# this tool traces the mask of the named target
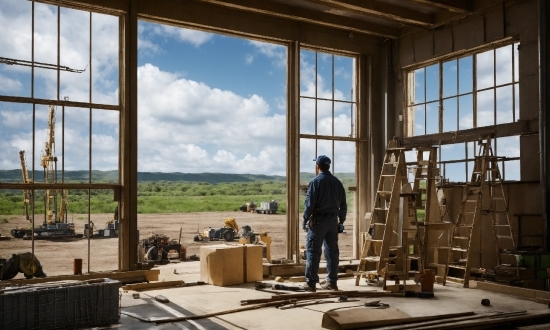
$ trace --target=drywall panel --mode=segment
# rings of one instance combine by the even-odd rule
[[[414,45],[413,49],[414,53],[414,62],[420,62],[428,60],[434,56],[434,42],[433,33],[429,33],[420,34],[416,35],[413,35],[412,38]]]
[[[527,136],[520,136],[520,160],[521,164],[520,169],[521,173],[520,174],[522,181],[540,181],[540,169],[539,165],[540,161],[539,146],[539,135],[531,135]]]
[[[533,42],[536,43],[538,39],[538,10],[537,1],[533,0],[527,1],[510,2],[506,12],[506,34],[509,36],[520,36],[522,43],[529,43]]]
[[[408,37],[401,38],[393,42],[396,45],[395,50],[398,54],[398,62],[400,67],[406,66],[415,62],[414,57],[414,51],[413,40],[412,36],[406,36]]]
[[[434,55],[438,56],[450,53],[453,51],[453,37],[451,28],[444,28],[446,29],[439,30],[434,32]]]
[[[504,15],[505,17],[503,10],[498,10],[491,12],[487,13],[484,17],[485,21],[485,37],[486,41],[494,41],[505,37],[505,26]]]
[[[453,27],[453,31],[454,51],[469,49],[483,44],[485,40],[484,39],[484,21],[482,16],[476,16],[471,19],[458,24]]]

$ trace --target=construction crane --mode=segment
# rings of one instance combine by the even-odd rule
[[[44,177],[45,183],[56,183],[57,179],[57,158],[55,155],[55,107],[50,105],[49,108],[48,123],[47,136],[44,153],[41,157],[41,165],[44,169]],[[45,195],[46,223],[51,224],[60,222],[57,216],[57,190],[49,189],[45,191]]]
[[[25,152],[26,151],[23,150],[19,151],[20,161],[20,162],[22,173],[23,183],[31,183],[31,180],[29,178],[26,160],[25,156]],[[29,215],[29,209],[30,201],[32,197],[32,193],[30,190],[26,189],[23,192],[23,200],[25,208],[25,215],[27,220],[31,221],[31,219]]]

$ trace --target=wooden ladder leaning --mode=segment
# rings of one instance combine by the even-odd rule
[[[477,242],[482,234],[487,238],[486,234],[481,232],[482,224],[489,221],[492,228],[491,236],[494,242],[497,264],[500,264],[501,254],[515,250],[515,245],[511,229],[506,198],[504,192],[502,178],[498,166],[498,158],[493,153],[491,145],[492,136],[484,136],[478,142],[479,150],[474,162],[474,167],[470,182],[464,186],[461,206],[457,218],[449,247],[447,267],[443,283],[448,280],[456,282],[463,283],[465,288],[469,287],[470,270],[473,266],[482,267],[481,260],[481,254],[475,257],[473,242]]]
[[[396,220],[398,216],[400,196],[402,186],[408,183],[407,176],[407,171],[405,161],[405,149],[396,147],[391,147],[386,150],[384,160],[374,203],[371,222],[370,226],[373,228],[372,235],[367,234],[364,240],[360,258],[360,262],[357,270],[356,285],[359,285],[360,279],[368,274],[384,276],[390,272],[394,274],[405,275],[400,273],[407,272],[404,268],[403,247],[394,248],[398,245],[395,233],[396,228]],[[394,264],[393,269],[389,271],[390,264]]]

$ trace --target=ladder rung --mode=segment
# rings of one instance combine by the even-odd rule
[[[457,225],[457,227],[465,227],[470,228],[474,226],[471,224],[459,224],[461,225]]]
[[[450,249],[452,250],[450,251],[457,251],[464,252],[468,252],[468,250],[466,249],[454,247]]]
[[[382,208],[376,207],[373,209],[377,210],[381,210],[386,211],[389,209],[387,208]]]
[[[449,265],[449,268],[464,269],[465,271],[466,267],[465,266],[455,265]]]
[[[453,237],[453,239],[462,240],[469,240],[470,238],[471,237],[463,236],[457,236]]]
[[[453,282],[462,283],[464,282],[464,279],[463,278],[459,278],[447,276],[446,279]]]
[[[393,192],[391,191],[379,191],[376,193],[381,194],[390,194]]]
[[[496,238],[499,239],[499,238],[502,239],[513,239],[513,237],[508,235],[496,235]]]
[[[395,174],[383,174],[382,177],[395,177]]]

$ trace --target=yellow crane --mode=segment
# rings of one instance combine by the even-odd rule
[[[44,169],[44,178],[46,183],[57,183],[57,158],[55,155],[55,107],[51,105],[49,107],[47,136],[44,153],[41,157],[41,165]],[[61,199],[60,211],[57,215],[57,197],[59,193],[56,189],[48,189],[45,193],[46,215],[46,223],[51,224],[61,222],[66,222],[67,211],[67,191],[63,190],[60,191]]]
[[[20,152],[19,150],[20,162],[22,173],[23,183],[31,183],[31,180],[29,178],[26,160],[25,154],[25,150],[21,150]],[[32,197],[32,193],[30,190],[26,189],[23,192],[23,203],[24,201],[26,219],[30,221],[31,221],[31,219],[29,215],[29,209],[30,201]]]

